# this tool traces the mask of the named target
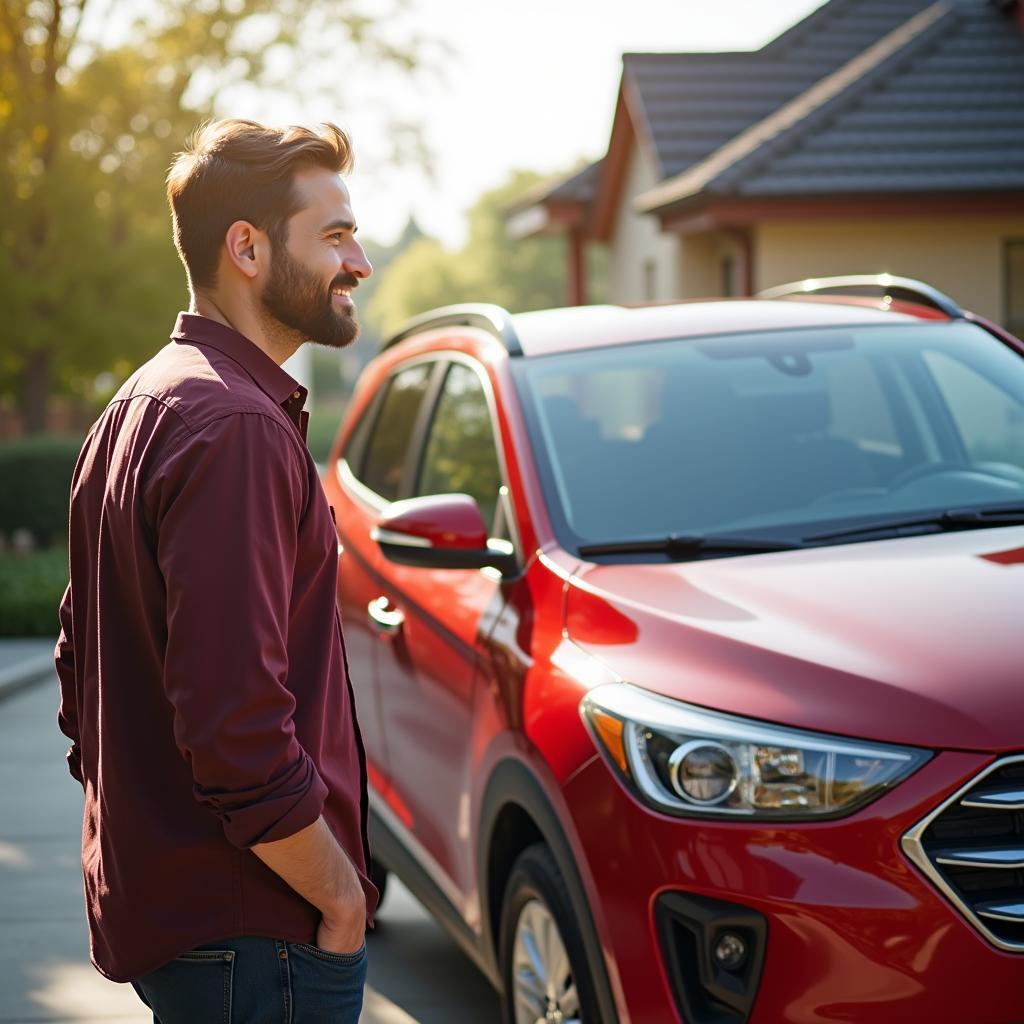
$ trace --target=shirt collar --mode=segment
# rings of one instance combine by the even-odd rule
[[[261,349],[242,334],[219,322],[196,313],[180,312],[171,339],[177,341],[185,341],[215,348],[239,364],[265,393],[297,421],[307,396],[307,390],[303,387]]]

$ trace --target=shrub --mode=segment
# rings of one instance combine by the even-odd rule
[[[318,402],[313,407],[307,431],[307,445],[315,461],[321,464],[325,462],[338,431],[345,409],[344,402]]]
[[[23,555],[7,553],[0,554],[0,635],[21,637],[30,636],[56,636],[59,631],[58,610],[68,579],[68,566],[67,551],[63,546]]]
[[[28,529],[39,544],[63,543],[66,537],[70,482],[82,442],[80,438],[65,436],[33,436],[0,443],[0,533],[10,536],[15,530]]]

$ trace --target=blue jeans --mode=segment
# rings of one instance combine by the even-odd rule
[[[154,1024],[357,1024],[362,1005],[367,966],[366,947],[353,954],[334,954],[313,946],[266,938],[240,937],[202,945],[132,983],[138,995],[153,1012]]]

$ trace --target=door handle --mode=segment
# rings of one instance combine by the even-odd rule
[[[389,636],[397,635],[401,630],[404,620],[404,614],[399,608],[388,610],[389,599],[385,596],[381,596],[367,604],[367,610],[371,621],[378,631]]]

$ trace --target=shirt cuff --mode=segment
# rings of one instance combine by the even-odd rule
[[[261,843],[283,839],[314,823],[321,815],[328,791],[308,755],[304,754],[290,769],[264,786],[241,792],[211,794],[202,792],[197,786],[197,797],[209,805],[220,818],[227,839],[235,846],[245,848]]]

